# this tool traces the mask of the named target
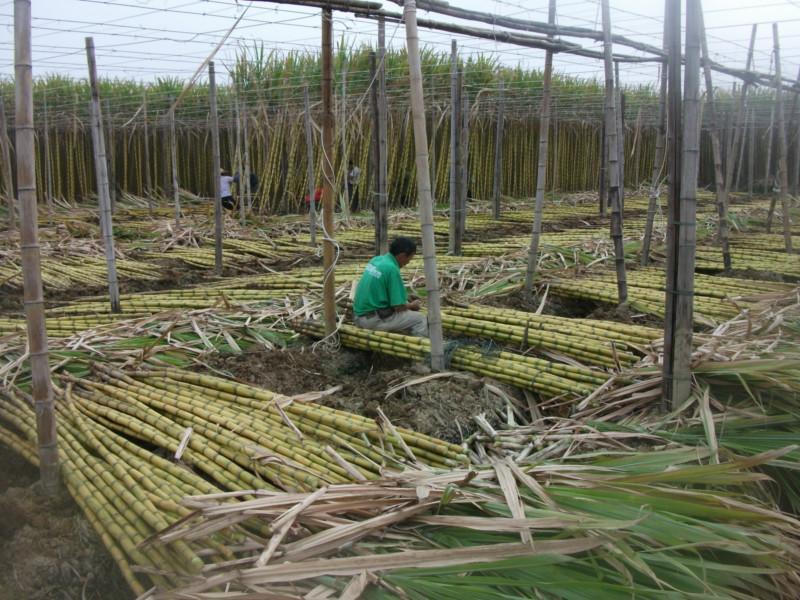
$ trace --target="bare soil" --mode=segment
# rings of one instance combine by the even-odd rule
[[[77,506],[66,492],[54,499],[42,496],[38,490],[38,471],[4,446],[0,446],[0,600],[130,600],[133,595],[110,556]]]
[[[483,380],[464,373],[435,379],[407,387],[386,398],[386,391],[396,384],[431,373],[424,365],[382,355],[345,349],[312,351],[308,345],[284,350],[256,351],[220,357],[211,365],[229,372],[237,379],[289,396],[314,391],[318,392],[341,384],[342,390],[318,400],[320,404],[370,417],[377,417],[379,407],[394,424],[457,443],[476,429],[472,416],[484,413],[491,424],[498,424],[498,411],[504,411],[504,403],[494,395],[486,392]]]

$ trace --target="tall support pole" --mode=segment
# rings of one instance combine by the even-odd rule
[[[143,167],[145,182],[144,194],[147,198],[148,210],[149,215],[152,216],[154,205],[152,195],[153,194],[150,164],[150,153],[149,130],[148,113],[147,90],[143,94],[143,125],[144,147],[144,163]]]
[[[616,109],[614,89],[614,76],[612,58],[611,24],[609,4],[608,0],[602,0],[602,10],[604,45],[606,116],[605,120],[608,143],[608,171],[609,179],[608,198],[611,211],[611,236],[614,246],[618,296],[619,304],[627,303],[627,285],[625,259],[625,253],[623,243],[623,228],[620,189],[622,184],[620,178]]]
[[[385,254],[388,250],[389,245],[388,236],[388,219],[389,215],[388,198],[388,115],[386,85],[386,50],[385,21],[383,17],[378,18],[378,97],[378,171],[379,175],[378,194],[379,218],[380,222],[379,233],[379,254]]]
[[[7,205],[7,224],[9,232],[16,230],[16,213],[14,187],[10,147],[11,145],[7,135],[8,125],[6,117],[4,99],[0,93],[0,161],[2,164],[2,175]]]
[[[31,0],[14,0],[15,126],[18,190],[20,205],[21,258],[23,270],[23,292],[32,380],[32,392],[36,417],[37,437],[40,475],[43,491],[49,495],[55,495],[59,489],[59,465],[56,422],[48,355],[48,340],[46,328],[38,233],[38,221],[35,167],[35,139],[34,126],[31,37]]]
[[[542,217],[547,173],[549,135],[550,119],[550,101],[553,55],[552,51],[548,49],[545,54],[545,63],[543,79],[543,88],[539,119],[539,138],[536,191],[531,240],[529,247],[524,288],[526,296],[531,300],[533,293],[533,284],[538,262],[538,249],[540,241]],[[548,11],[548,24],[555,25],[556,0],[549,0]],[[548,35],[549,40],[554,36]]]
[[[660,86],[658,116],[658,127],[656,140],[655,155],[651,179],[648,206],[644,236],[640,259],[642,266],[646,266],[649,261],[650,250],[653,229],[658,200],[661,194],[661,183],[664,173],[664,167],[666,136],[666,104],[668,69],[667,63],[663,62],[660,68]],[[666,30],[663,41],[666,50]]]
[[[787,143],[785,124],[781,75],[781,65],[778,23],[774,23],[772,28],[775,62],[775,90],[776,124],[778,141],[777,146],[778,163],[777,170],[777,178],[779,189],[778,193],[781,202],[784,239],[787,254],[792,252],[792,240],[790,207],[788,196]]]
[[[334,170],[332,161],[334,148],[334,128],[332,74],[332,9],[322,8],[322,33],[321,37],[322,53],[322,104],[323,108],[322,129],[323,177],[324,181],[322,201],[323,205],[323,235],[324,239],[323,250],[324,276],[323,286],[324,302],[324,315],[326,335],[331,335],[336,331],[335,276],[334,220]]]
[[[742,86],[740,95],[738,99],[738,103],[736,119],[736,127],[733,134],[732,147],[734,151],[740,145],[739,166],[737,172],[738,176],[736,180],[738,190],[738,182],[741,176],[741,167],[744,151],[744,145],[745,124],[747,104],[747,95],[751,85],[749,81],[745,81]],[[727,157],[724,171],[725,179],[725,184],[724,188],[726,196],[725,198],[727,206],[728,196],[733,188],[734,166],[733,157],[733,153],[729,153]],[[755,43],[757,31],[757,24],[752,24],[750,41],[746,63],[746,70],[750,71],[752,67]]]
[[[107,276],[111,309],[115,313],[121,312],[115,257],[113,230],[106,157],[103,132],[102,119],[96,72],[96,65],[93,38],[87,36],[85,40],[91,92],[91,100],[89,105],[94,153],[94,159],[99,207],[101,231],[103,239],[107,268]]]
[[[53,205],[53,184],[52,161],[50,147],[47,93],[46,88],[43,91],[43,114],[44,118],[43,129],[44,156],[45,162],[44,167],[46,190],[46,201],[48,212],[52,213],[54,208]]]
[[[370,51],[370,81],[372,82],[370,90],[370,101],[372,124],[371,130],[369,179],[370,183],[370,192],[375,230],[374,241],[374,251],[376,255],[381,254],[380,242],[381,236],[379,229],[381,225],[378,189],[380,180],[379,165],[379,147],[378,86],[377,55],[375,51]]]
[[[217,103],[215,73],[215,62],[211,60],[208,65],[210,110],[211,114],[212,164],[212,188],[214,192],[215,240],[215,274],[221,277],[223,268],[222,235],[223,237],[223,219],[221,199],[220,160],[219,121]]]
[[[431,359],[431,368],[435,371],[444,370],[444,358],[440,295],[436,258],[433,217],[433,206],[431,194],[428,161],[428,148],[423,95],[423,87],[415,0],[405,0],[403,10],[406,33],[410,80],[410,90],[416,157],[416,167],[419,210],[421,226],[424,266],[426,282]]]
[[[460,175],[461,157],[461,139],[460,135],[462,118],[461,113],[461,104],[462,96],[461,92],[460,71],[458,65],[457,43],[452,39],[451,46],[451,90],[450,139],[450,167],[449,220],[448,253],[452,255],[459,255],[461,251],[461,242],[459,234],[460,215],[459,210],[461,194],[461,179]]]
[[[499,83],[495,138],[495,149],[493,171],[493,219],[499,219],[501,212],[502,165],[503,155],[504,110],[505,106],[504,81],[501,77]]]
[[[698,11],[700,18],[699,26],[701,35],[702,60],[706,92],[706,108],[712,145],[712,149],[714,169],[716,204],[718,216],[718,239],[721,247],[725,272],[729,272],[732,266],[729,242],[728,191],[722,165],[722,151],[720,141],[720,132],[710,65],[711,59],[709,55],[702,8]],[[732,168],[734,151],[728,151],[728,163]],[[697,0],[698,4],[702,0]]]
[[[177,156],[177,144],[175,110],[172,98],[170,98],[170,108],[168,113],[169,121],[170,150],[171,172],[171,189],[173,196],[174,215],[176,228],[180,227],[181,208],[180,201]],[[214,176],[219,177],[219,169],[217,169]],[[219,161],[219,156],[217,152],[217,160]],[[216,166],[219,167],[219,162]]]
[[[615,97],[616,109],[617,140],[618,156],[619,182],[619,196],[620,206],[624,208],[625,162],[625,128],[624,124],[625,98],[622,92],[619,70],[619,62],[615,60],[614,65]]]
[[[696,190],[699,161],[699,125],[700,103],[699,85],[700,81],[701,25],[700,0],[687,0],[684,97],[680,149],[680,180],[671,180],[671,191],[679,190],[679,196],[670,195],[670,223],[667,252],[666,305],[666,319],[663,378],[666,398],[674,412],[689,398],[691,388],[691,370],[696,224]],[[676,25],[677,33],[670,47],[670,60],[675,59],[679,62],[675,68],[680,69],[680,57],[674,52],[677,45],[679,53],[680,34],[679,21]],[[678,12],[672,8],[669,13]],[[675,93],[670,100],[675,101]]]
[[[108,167],[109,185],[109,195],[112,214],[116,213],[117,189],[116,162],[115,153],[115,144],[113,127],[111,123],[112,119],[110,107],[110,102],[106,99],[104,103],[106,117],[105,121],[106,129],[106,141]]]
[[[307,165],[307,186],[309,197],[309,212],[310,244],[316,247],[317,215],[317,211],[315,195],[314,156],[312,126],[311,122],[309,92],[307,83],[304,87],[304,117]]]

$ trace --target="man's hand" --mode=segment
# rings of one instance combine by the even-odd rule
[[[406,304],[406,308],[409,310],[415,311],[419,311],[421,307],[421,300],[417,299]]]

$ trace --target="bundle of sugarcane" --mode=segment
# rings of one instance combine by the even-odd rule
[[[49,337],[65,337],[80,332],[101,327],[115,325],[122,321],[144,316],[146,313],[127,313],[117,314],[108,312],[95,314],[85,313],[73,316],[69,315],[55,318],[46,318],[46,325]],[[15,332],[25,332],[27,328],[25,318],[0,318],[0,335]]]
[[[588,394],[597,386],[607,382],[607,376],[587,368],[564,364],[499,350],[487,351],[473,344],[466,344],[459,347],[456,340],[454,349],[449,354],[451,367],[490,377],[517,387],[534,391],[546,396]],[[347,347],[378,352],[417,361],[423,360],[430,354],[430,343],[428,339],[387,332],[368,330],[344,324],[338,330],[341,341]],[[317,322],[303,321],[292,325],[299,332],[319,338],[324,337],[324,327]]]
[[[171,248],[163,252],[147,251],[142,253],[141,257],[150,260],[168,260],[181,262],[193,267],[204,269],[212,269],[215,265],[215,252],[214,248],[201,247],[203,248]],[[223,250],[223,265],[228,266],[233,266],[240,265],[252,260],[252,257],[242,253],[235,252],[228,250]]]
[[[780,274],[796,278],[800,276],[800,256],[750,248],[732,248],[731,253],[732,263],[736,269],[751,269],[755,271]],[[696,249],[696,265],[697,269],[722,270],[723,266],[720,250],[712,247],[701,246]]]
[[[730,242],[732,248],[737,249],[745,249],[785,253],[785,241],[782,234],[775,233],[771,234],[761,233],[740,233],[731,237]],[[793,236],[793,247],[800,247],[800,238]]]
[[[223,242],[223,248],[229,248],[243,254],[251,255],[275,261],[294,259],[299,259],[304,255],[313,254],[315,249],[287,238],[275,238],[271,240],[243,239],[235,238],[226,238]]]
[[[444,473],[407,471],[383,481],[331,486],[324,491],[300,496],[263,492],[243,502],[220,506],[215,495],[186,499],[186,504],[198,510],[197,519],[163,531],[158,538],[167,545],[179,540],[193,541],[207,532],[230,531],[246,516],[255,515],[276,528],[269,541],[250,535],[253,545],[238,552],[236,562],[218,562],[205,579],[199,577],[176,589],[155,591],[147,600],[176,600],[189,597],[221,597],[242,600],[254,597],[253,589],[268,589],[270,595],[288,600],[316,597],[405,599],[410,598],[501,598],[534,599],[701,597],[770,599],[792,597],[800,555],[794,541],[798,521],[757,498],[759,476],[748,469],[781,456],[780,451],[747,459],[729,457],[717,465],[703,463],[709,452],[693,448],[681,448],[667,452],[588,453],[562,462],[552,460],[520,464],[496,457],[490,465]]]

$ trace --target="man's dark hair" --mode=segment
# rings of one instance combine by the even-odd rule
[[[390,253],[395,256],[405,253],[405,254],[410,255],[416,253],[417,245],[415,241],[406,237],[396,237],[391,243],[389,249]]]

